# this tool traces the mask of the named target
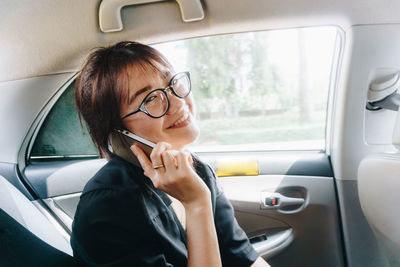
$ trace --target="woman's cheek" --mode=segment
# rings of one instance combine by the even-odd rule
[[[195,104],[193,100],[193,96],[191,95],[190,94],[187,98],[187,101],[186,102],[189,107],[189,109],[193,116],[195,113]]]
[[[128,130],[137,135],[147,139],[154,142],[154,141],[158,141],[157,135],[158,137],[159,133],[157,132],[161,132],[161,126],[159,126],[157,120],[151,121],[147,118],[139,118],[139,119],[131,121],[127,127]]]

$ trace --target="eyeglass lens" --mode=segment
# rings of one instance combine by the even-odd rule
[[[180,97],[185,97],[189,94],[190,90],[190,81],[187,75],[181,74],[183,75],[180,75],[174,79],[171,85],[172,86],[175,93]]]
[[[155,90],[145,98],[144,103],[146,109],[149,114],[155,117],[163,116],[167,110],[169,106],[166,93],[162,90]],[[180,75],[173,80],[171,85],[172,89],[178,97],[185,98],[190,92],[190,82],[189,78],[185,75]]]
[[[168,102],[165,94],[162,90],[158,90],[148,95],[144,101],[144,104],[147,111],[151,115],[156,117],[161,116],[165,113],[168,107]]]

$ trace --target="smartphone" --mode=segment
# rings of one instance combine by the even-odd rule
[[[110,135],[109,142],[112,149],[113,153],[138,166],[141,166],[138,159],[133,153],[130,148],[134,144],[141,148],[148,157],[150,156],[152,150],[156,145],[150,141],[146,139],[136,135],[126,130],[122,130],[114,129]]]

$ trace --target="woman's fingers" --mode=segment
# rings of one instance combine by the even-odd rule
[[[175,154],[173,151],[169,150],[162,152],[162,155],[164,162],[166,172],[170,172],[177,169],[177,167],[175,157],[176,152]]]
[[[190,153],[181,151],[177,154],[177,163],[180,169],[181,168],[188,169],[191,165],[191,157]]]
[[[150,178],[154,186],[155,187],[162,190],[168,194],[182,202],[185,208],[195,205],[205,199],[209,199],[210,192],[205,184],[197,175],[192,166],[193,160],[189,152],[172,150],[170,145],[166,143],[158,143],[151,154],[151,162],[144,152],[136,145],[130,147],[138,159],[144,171],[146,176]],[[154,169],[154,165],[159,163],[163,164],[163,168]]]
[[[190,165],[193,166],[193,159],[191,155],[190,154],[189,152],[189,159],[188,157]]]
[[[162,157],[162,153],[167,150],[171,148],[171,145],[165,142],[158,142],[156,146],[152,151],[150,155],[150,158],[154,168],[156,166],[160,166],[164,165],[163,159]]]
[[[142,149],[135,145],[131,146],[131,149],[134,154],[138,159],[147,177],[148,176],[150,179],[152,175],[153,177],[154,170],[152,162],[148,159],[147,155],[144,153]],[[153,182],[154,184],[154,181]]]
[[[165,191],[172,196],[186,203],[186,204],[191,203],[200,196],[208,195],[204,193],[204,185],[196,179],[192,179],[198,176],[193,170],[192,164],[193,160],[189,152],[172,150],[170,144],[163,142],[159,142],[153,150],[149,159],[145,153],[136,145],[132,146],[131,149],[138,159],[143,169],[146,176],[150,178],[154,186],[155,187]],[[163,168],[154,168],[154,166],[158,166],[162,164]]]

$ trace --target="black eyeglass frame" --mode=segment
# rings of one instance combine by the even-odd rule
[[[124,119],[128,117],[141,111],[142,112],[149,116],[153,118],[160,118],[164,116],[168,111],[170,106],[170,103],[167,92],[168,88],[176,97],[183,99],[187,97],[191,92],[191,84],[190,73],[188,72],[179,72],[172,77],[167,87],[163,89],[161,88],[150,91],[144,98],[140,105],[138,109],[134,111],[129,113],[120,119]],[[158,116],[154,116],[150,114],[147,110],[145,106],[146,99],[153,93],[157,91],[161,91],[165,96],[167,100],[167,107],[165,111],[162,115]],[[181,96],[177,94],[173,88],[173,85],[174,81],[181,77],[183,75],[187,77],[189,81],[189,88],[188,92],[185,96]]]

